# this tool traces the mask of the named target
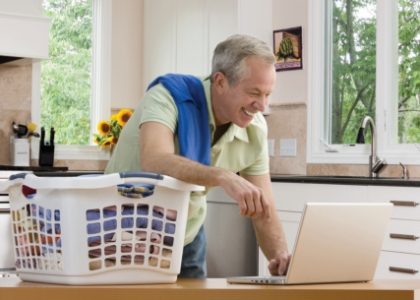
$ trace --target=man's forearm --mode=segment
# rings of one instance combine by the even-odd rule
[[[253,218],[253,223],[256,235],[257,240],[265,256],[269,259],[276,257],[281,251],[288,252],[287,242],[285,238],[285,234],[279,219],[275,210],[270,213],[270,218]]]
[[[164,174],[181,180],[187,182],[199,185],[208,186],[217,186],[228,171],[215,167],[207,166],[183,157],[175,154],[157,154],[155,155],[148,155],[147,159],[142,159],[141,162],[142,170]]]
[[[268,208],[269,210],[269,214],[252,218],[253,224],[258,242],[265,256],[270,259],[276,257],[278,253],[283,251],[288,252],[287,243],[282,225],[277,215],[275,202],[271,184],[271,179],[269,173],[261,176],[248,176],[245,178],[261,188],[264,192],[264,196],[267,200],[269,204]]]

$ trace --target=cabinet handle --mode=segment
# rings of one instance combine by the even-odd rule
[[[390,233],[389,236],[390,238],[397,239],[414,240],[415,240],[419,239],[419,236],[418,236],[407,234]]]
[[[391,200],[390,203],[394,204],[396,206],[404,206],[415,207],[419,205],[419,203],[415,201],[409,201],[395,200]]]
[[[10,214],[10,209],[8,208],[0,208],[0,214]]]
[[[390,266],[389,269],[389,271],[393,272],[397,272],[410,274],[414,274],[418,273],[418,270],[414,269],[407,268],[397,267]]]

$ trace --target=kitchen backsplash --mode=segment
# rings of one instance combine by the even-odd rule
[[[10,164],[10,157],[9,140],[12,133],[11,123],[13,122],[25,124],[30,121],[31,115],[32,79],[32,65],[30,64],[17,65],[1,64],[0,67],[0,164]]]
[[[270,105],[270,114],[266,117],[268,128],[268,138],[274,140],[274,153],[275,155],[270,158],[270,169],[272,174],[295,174],[306,175],[306,128],[306,104],[302,102],[303,103],[275,104]],[[281,157],[279,154],[280,150],[280,139],[296,139],[296,156]]]
[[[367,176],[368,172],[368,165],[334,164],[310,164],[306,163],[307,118],[307,107],[305,103],[287,103],[285,104],[275,104],[270,105],[271,115],[267,116],[268,132],[268,138],[275,140],[274,155],[270,160],[270,169],[272,174],[313,175],[340,175]],[[279,155],[280,139],[296,139],[296,156],[282,157]],[[380,176],[391,177],[399,177],[402,173],[402,169],[400,165],[388,165],[381,171]],[[420,178],[420,165],[407,165],[410,178]]]

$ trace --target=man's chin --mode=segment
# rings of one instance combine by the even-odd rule
[[[234,122],[235,125],[241,128],[246,128],[252,121],[253,120],[249,120],[251,121],[243,122],[238,123],[240,122]]]

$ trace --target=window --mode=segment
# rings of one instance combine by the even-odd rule
[[[353,163],[366,163],[370,149],[369,145],[356,144],[357,131],[364,116],[369,115],[375,119],[376,123],[379,155],[390,163],[420,163],[420,35],[419,30],[420,2],[411,0],[318,0],[310,2],[310,20],[309,24],[310,52],[310,117],[308,131],[308,162]],[[320,85],[316,78],[326,78]],[[372,138],[367,136],[367,144]]]
[[[44,14],[50,18],[49,60],[34,64],[33,73],[34,77],[33,114],[32,119],[46,128],[47,133],[51,127],[55,127],[56,159],[102,159],[107,155],[98,151],[96,146],[92,144],[92,136],[100,119],[108,117],[110,111],[109,90],[110,40],[111,0],[43,0]],[[42,91],[39,96],[36,92],[38,87]],[[39,154],[34,153],[34,158]]]
[[[51,22],[49,48],[49,59],[41,62],[41,124],[46,128],[54,127],[56,131],[55,139],[57,144],[76,145],[87,145],[90,141],[90,124],[92,72],[92,31],[93,17],[91,0],[81,0],[77,1],[67,0],[43,0],[44,13],[49,17]]]

